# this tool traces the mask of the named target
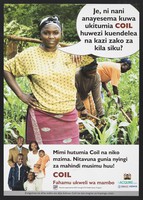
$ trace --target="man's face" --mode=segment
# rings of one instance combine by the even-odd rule
[[[18,146],[21,147],[22,147],[23,143],[24,143],[24,139],[22,138],[18,138],[17,143]]]

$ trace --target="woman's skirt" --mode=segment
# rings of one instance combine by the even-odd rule
[[[37,141],[38,144],[79,144],[79,128],[77,120],[78,119],[78,115],[76,109],[75,109],[71,112],[64,114],[54,114],[42,111],[37,110],[30,107],[29,107],[27,112],[26,129],[26,143],[28,144],[32,141]]]

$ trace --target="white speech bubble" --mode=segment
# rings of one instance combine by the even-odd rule
[[[59,48],[61,50],[68,53],[80,55],[94,54],[95,56],[111,58],[115,58],[128,56],[138,51],[139,49],[139,14],[138,10],[129,4],[86,4],[81,10],[77,18],[76,24],[77,28],[77,32],[81,41],[69,47]]]

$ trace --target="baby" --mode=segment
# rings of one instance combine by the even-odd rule
[[[45,174],[45,170],[47,162],[51,160],[50,159],[48,155],[44,153],[46,152],[44,150],[40,150],[39,153],[39,159],[34,166],[34,172],[36,173],[43,172],[44,176]]]

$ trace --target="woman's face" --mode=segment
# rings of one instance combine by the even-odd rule
[[[128,64],[126,63],[122,63],[121,66],[121,73],[125,73],[126,72],[130,69]]]
[[[85,72],[86,76],[91,78],[95,77],[96,73],[97,73],[97,69],[96,69],[89,71]]]
[[[31,143],[31,147],[32,151],[37,150],[39,150],[37,148],[37,144],[35,143]]]
[[[51,50],[56,48],[61,38],[61,32],[60,28],[53,24],[48,24],[50,25],[45,25],[42,29],[40,35],[42,41],[46,48],[50,49],[48,50],[52,49]]]

